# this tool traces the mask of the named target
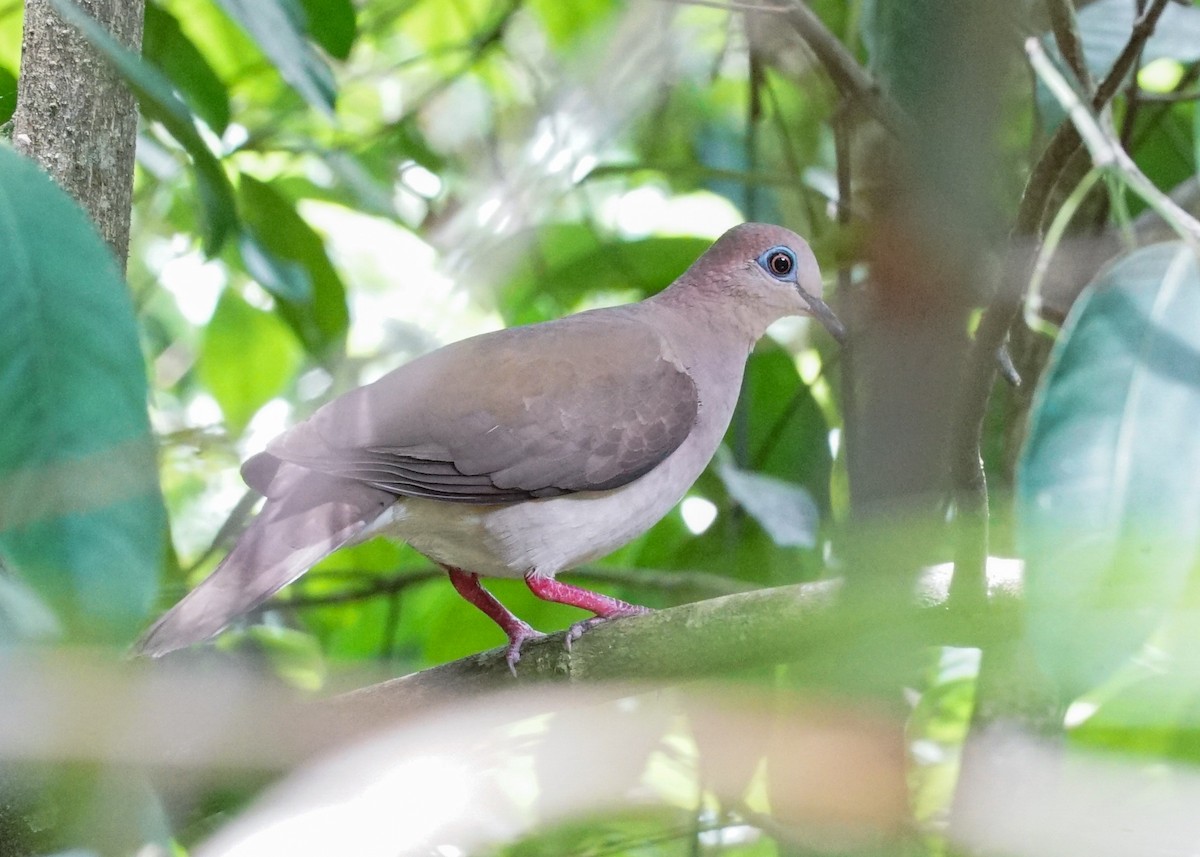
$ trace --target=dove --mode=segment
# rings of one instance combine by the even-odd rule
[[[822,278],[811,248],[799,235],[779,226],[746,222],[727,231],[667,288],[637,303],[585,311],[561,319],[491,332],[445,345],[329,402],[245,461],[241,476],[265,500],[260,512],[214,571],[148,629],[134,650],[154,657],[208,639],[341,547],[379,536],[404,541],[444,569],[457,592],[495,622],[508,638],[506,660],[515,673],[523,642],[542,635],[500,603],[480,581],[492,577],[521,579],[539,599],[575,606],[593,614],[568,630],[568,643],[599,622],[646,612],[645,608],[557,580],[558,573],[607,555],[648,530],[678,503],[712,459],[731,420],[749,353],[770,324],[787,315],[813,316],[841,341],[846,332],[822,298]]]

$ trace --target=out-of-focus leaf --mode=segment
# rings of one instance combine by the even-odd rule
[[[52,641],[62,637],[62,629],[57,618],[47,604],[19,580],[0,572],[0,646],[21,643]]]
[[[278,258],[264,247],[252,230],[245,229],[239,237],[239,251],[247,273],[269,292],[284,300],[299,303],[310,303],[312,296],[312,284],[305,269],[297,263]]]
[[[7,69],[0,66],[0,124],[7,122],[11,119],[15,110],[17,93],[17,78]]]
[[[1094,77],[1099,78],[1105,76],[1128,43],[1137,11],[1136,5],[1119,0],[1097,0],[1078,11],[1077,22],[1087,64]],[[1164,9],[1153,32],[1142,49],[1142,64],[1168,56],[1187,64],[1200,60],[1200,8],[1170,3]]]
[[[716,471],[730,496],[767,531],[776,544],[782,547],[816,547],[819,522],[819,510],[811,495],[802,486],[775,477],[737,468],[726,454],[717,464]]]
[[[165,520],[146,408],[147,386],[130,297],[110,253],[81,210],[32,163],[0,147],[0,318],[4,318],[4,336],[0,338],[0,413],[4,413],[4,430],[0,434],[0,547],[10,566],[56,610],[69,635],[79,639],[123,639],[131,635],[150,607],[162,558]]]
[[[126,81],[147,117],[158,121],[190,155],[196,170],[197,188],[203,212],[205,249],[211,255],[217,253],[237,219],[233,191],[223,168],[198,131],[190,110],[176,95],[167,79],[135,54],[124,48],[71,0],[51,0],[56,11],[68,22],[76,27]]]
[[[588,33],[595,25],[611,16],[616,7],[606,0],[580,0],[580,2],[564,3],[553,0],[533,0],[527,5],[538,17],[551,41],[558,46],[570,45]]]
[[[275,315],[252,307],[230,288],[223,293],[206,329],[198,364],[199,376],[220,405],[231,433],[240,432],[259,408],[284,390],[300,363],[301,351],[292,333]]]
[[[224,131],[230,119],[230,107],[226,87],[203,56],[180,28],[178,20],[155,3],[146,3],[143,42],[143,57],[167,75],[195,112],[219,135]]]
[[[312,635],[286,627],[260,624],[251,627],[242,635],[226,635],[227,645],[237,645],[245,638],[252,640],[266,656],[277,676],[288,684],[301,690],[316,691],[323,686],[327,673],[327,666],[319,642]]]
[[[336,96],[336,85],[332,72],[308,40],[308,28],[304,9],[299,0],[217,0],[220,5],[255,41],[268,59],[275,65],[283,79],[311,105],[331,114]]]
[[[300,0],[307,19],[309,33],[315,41],[331,55],[343,60],[348,57],[356,35],[356,10],[351,0]]]
[[[526,323],[574,311],[583,298],[605,292],[644,295],[656,292],[670,283],[711,245],[710,240],[690,237],[657,237],[624,242],[598,242],[593,231],[577,224],[558,224],[540,230],[531,247],[522,242],[513,242],[520,254],[518,263],[501,292],[501,307],[509,324]]]
[[[276,296],[278,313],[292,328],[310,353],[322,358],[341,343],[349,323],[345,287],[329,259],[322,239],[297,212],[293,204],[270,185],[243,174],[239,182],[239,195],[244,221],[253,238],[252,248],[263,253],[262,263],[274,262],[265,273],[268,278],[260,282]],[[295,290],[305,278],[311,287],[306,294]],[[260,268],[256,273],[264,276]]]
[[[1018,471],[1018,540],[1027,563],[1028,629],[1043,666],[1073,695],[1105,678],[1142,644],[1183,592],[1200,547],[1200,437],[1194,429],[1200,421],[1200,282],[1195,255],[1184,244],[1161,244],[1135,252],[1110,268],[1076,306],[1060,337],[1035,402],[1029,437]]]
[[[1099,80],[1107,75],[1130,39],[1137,5],[1119,0],[1098,0],[1080,9],[1077,18],[1079,35],[1083,45],[1086,65],[1094,79]],[[1167,3],[1153,32],[1142,48],[1141,65],[1163,58],[1174,58],[1185,64],[1200,61],[1200,8]],[[1039,112],[1050,127],[1056,126],[1065,117],[1062,108],[1039,78],[1036,85],[1036,101]],[[1043,46],[1068,78],[1074,79],[1061,57],[1052,33],[1042,35]]]

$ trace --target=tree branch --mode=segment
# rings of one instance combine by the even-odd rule
[[[517,682],[673,681],[697,679],[745,669],[801,660],[840,635],[850,635],[875,621],[872,617],[838,610],[840,582],[824,581],[736,594],[599,625],[590,630],[567,651],[563,632],[526,643],[517,672]],[[1015,632],[1022,580],[1014,562],[1006,561],[989,568],[988,599],[977,611],[947,611],[950,565],[929,569],[918,583],[912,620],[922,638],[935,645],[981,646],[995,639],[1007,639]],[[513,686],[503,648],[496,649],[361,689],[330,700],[327,704],[351,717],[369,717],[385,709],[392,717],[410,714],[448,699]]]

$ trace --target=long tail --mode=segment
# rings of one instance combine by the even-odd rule
[[[262,511],[215,571],[161,618],[135,643],[135,653],[156,657],[212,637],[236,617],[256,607],[330,553],[352,540],[396,498],[377,489],[285,465],[288,472],[281,472]]]

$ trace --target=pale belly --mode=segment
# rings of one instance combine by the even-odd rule
[[[362,536],[384,535],[404,541],[435,562],[487,576],[519,578],[530,572],[551,577],[563,570],[603,557],[645,532],[677,504],[711,459],[722,431],[697,431],[654,471],[620,488],[599,492],[586,492],[501,506],[450,503],[410,497],[390,507]]]

